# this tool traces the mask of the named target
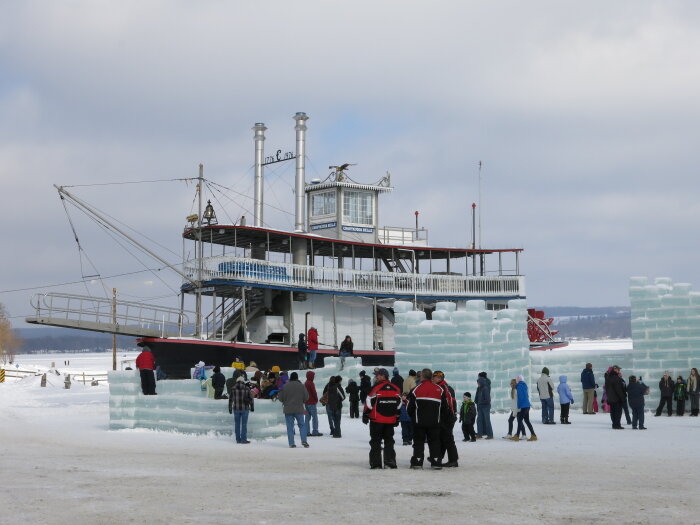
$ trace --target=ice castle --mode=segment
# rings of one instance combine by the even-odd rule
[[[613,349],[530,351],[527,330],[527,306],[524,300],[509,300],[508,308],[494,312],[486,309],[484,300],[466,301],[464,309],[457,310],[455,302],[438,302],[429,321],[423,311],[413,310],[412,302],[398,301],[394,303],[396,365],[405,379],[409,369],[441,369],[460,400],[463,392],[470,391],[475,396],[478,373],[485,370],[491,380],[492,411],[510,410],[509,381],[522,373],[530,387],[533,409],[540,408],[536,382],[543,367],[549,367],[551,380],[557,386],[560,375],[566,375],[575,400],[573,414],[579,411],[582,398],[580,374],[587,361],[592,363],[601,396],[605,370],[613,364],[621,367],[625,378],[633,373],[651,387],[646,409],[654,409],[659,401],[658,382],[666,369],[674,376],[687,374],[700,360],[700,292],[692,292],[690,284],[674,283],[668,278],[656,278],[651,285],[647,277],[631,277],[629,290],[631,309],[633,348]],[[231,434],[233,418],[228,414],[226,401],[208,399],[196,380],[158,381],[158,396],[142,396],[138,371],[110,372],[110,428],[145,428],[195,433],[213,432]],[[285,435],[281,404],[268,400],[256,400],[256,411],[248,418],[249,438],[256,439]],[[341,372],[338,358],[326,358],[324,368],[316,369],[316,387],[320,394],[331,375],[341,375],[345,386],[351,377],[357,381],[361,367],[359,360],[347,359],[345,368]],[[320,424],[325,425],[325,412],[319,407]],[[221,369],[228,378],[234,369]],[[297,372],[303,383],[306,374],[303,370]],[[347,418],[348,405],[346,401],[343,412]],[[555,393],[555,407],[559,399]]]

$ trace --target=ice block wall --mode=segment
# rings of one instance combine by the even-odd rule
[[[233,416],[228,413],[228,400],[217,400],[208,398],[206,391],[202,391],[199,380],[169,380],[157,381],[156,396],[146,396],[142,394],[139,371],[109,371],[110,402],[110,429],[141,428],[199,434],[212,432],[233,435]],[[262,399],[255,401],[255,411],[248,416],[248,440],[287,435],[280,403]],[[225,373],[226,377],[231,377],[232,369],[228,369]]]
[[[686,379],[692,366],[697,367],[700,360],[700,293],[691,291],[691,285],[684,283],[673,283],[670,278],[656,278],[652,284],[647,277],[631,277],[629,291],[631,309],[631,321],[633,344],[633,368],[636,375],[642,375],[646,384],[650,387],[651,393],[647,398],[647,407],[657,407],[659,400],[659,393],[658,383],[666,369],[674,379],[679,375]]]
[[[524,300],[510,300],[506,309],[495,312],[485,309],[485,302],[480,300],[466,301],[465,310],[457,310],[455,302],[438,302],[431,320],[427,320],[424,311],[414,311],[411,302],[399,301],[394,302],[395,322],[394,329],[395,337],[396,363],[405,378],[408,369],[428,368],[445,371],[446,381],[454,388],[458,401],[467,390],[475,397],[479,372],[486,371],[491,382],[492,410],[505,410],[510,407],[509,390],[510,379],[522,373],[528,382],[529,360],[529,342],[527,334],[527,308]]]

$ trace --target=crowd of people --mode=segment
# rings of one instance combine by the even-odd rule
[[[307,370],[305,383],[301,382],[297,372],[288,373],[275,366],[264,373],[252,361],[247,368],[239,359],[232,363],[235,372],[227,380],[217,365],[203,383],[212,399],[228,399],[229,412],[234,416],[234,431],[237,444],[247,444],[247,421],[256,399],[271,399],[281,402],[286,424],[289,448],[296,448],[295,438],[297,430],[303,447],[309,448],[308,437],[324,436],[319,430],[318,404],[325,408],[331,437],[342,438],[341,424],[344,401],[348,400],[350,418],[362,418],[362,422],[369,425],[370,443],[369,463],[371,469],[397,468],[393,428],[400,426],[403,446],[413,446],[410,468],[423,468],[426,458],[431,469],[458,468],[458,452],[454,437],[454,425],[460,423],[464,443],[495,439],[491,421],[491,381],[485,371],[478,374],[474,399],[471,392],[464,392],[459,409],[454,389],[446,382],[444,372],[437,370],[410,370],[405,380],[396,366],[391,373],[385,368],[374,368],[373,381],[363,369],[356,380],[350,377],[345,388],[341,375],[331,376],[318,396],[314,369]],[[583,393],[582,414],[592,415],[602,411],[610,414],[612,429],[623,429],[622,418],[634,429],[645,430],[645,397],[651,390],[640,378],[631,374],[626,381],[619,366],[612,365],[605,371],[600,405],[598,401],[598,388],[592,364],[588,362],[579,376]],[[660,416],[665,408],[669,417],[673,414],[673,401],[678,416],[684,416],[686,402],[690,400],[690,416],[697,417],[700,386],[697,368],[692,368],[686,380],[680,374],[675,381],[667,370],[659,382],[660,401],[654,416]],[[530,417],[530,392],[523,376],[519,375],[510,381],[509,396],[511,402],[507,434],[502,438],[514,441],[538,441]],[[574,398],[566,375],[561,375],[557,386],[551,381],[549,368],[543,367],[536,386],[541,405],[542,425],[554,425],[554,399],[558,395],[560,412],[559,424],[568,425]],[[136,362],[141,374],[143,394],[155,394],[153,355],[145,349]],[[345,357],[352,354],[352,341],[349,336],[343,341]],[[305,360],[308,368],[314,368],[310,355]],[[307,339],[300,333],[300,346]]]

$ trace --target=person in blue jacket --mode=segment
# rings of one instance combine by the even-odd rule
[[[632,375],[629,378],[629,383],[627,387],[627,392],[629,405],[632,410],[632,428],[635,429],[646,430],[644,423],[644,411],[645,403],[644,396],[649,394],[649,387],[642,382],[641,379],[637,380],[636,376]]]
[[[517,423],[518,425],[516,434],[509,439],[515,441],[519,441],[519,435],[522,431],[523,437],[525,434],[524,422],[527,425],[531,435],[527,441],[537,441],[537,437],[535,433],[529,418],[530,405],[528,388],[522,375],[518,375],[516,378],[517,404],[518,409],[517,418]]]
[[[559,384],[557,389],[560,399],[560,424],[570,424],[568,419],[570,406],[574,401],[570,388],[567,382],[567,376],[563,375],[559,377]]]

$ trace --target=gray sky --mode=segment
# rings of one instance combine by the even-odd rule
[[[555,2],[310,2],[106,2],[4,2],[0,14],[0,212],[6,226],[0,268],[1,291],[78,280],[95,272],[79,254],[53,183],[64,185],[194,177],[201,161],[207,178],[244,192],[252,188],[252,124],[263,121],[268,127],[266,149],[294,149],[293,113],[308,113],[308,177],[325,177],[330,163],[355,162],[351,176],[363,182],[376,181],[389,169],[395,189],[380,211],[382,224],[412,226],[416,209],[433,245],[464,246],[470,237],[470,203],[477,200],[477,163],[482,160],[482,246],[526,248],[522,261],[530,305],[627,305],[628,277],[634,275],[665,276],[700,286],[698,258],[700,101],[700,6],[692,1]],[[77,194],[173,250],[160,252],[177,261],[181,250],[180,232],[192,207],[193,185],[174,183],[75,188]],[[102,275],[142,270],[143,266],[74,210],[71,214],[85,251]],[[267,203],[293,212],[293,168],[278,167],[268,172]],[[154,275],[140,274],[107,282],[131,298],[158,298],[169,291]],[[0,293],[12,316],[28,315],[30,291]],[[294,218],[288,213],[266,212],[272,227],[291,228]],[[234,219],[251,206],[228,204],[225,211]],[[159,271],[170,287],[177,289],[179,278]],[[84,293],[85,286],[64,288]]]

